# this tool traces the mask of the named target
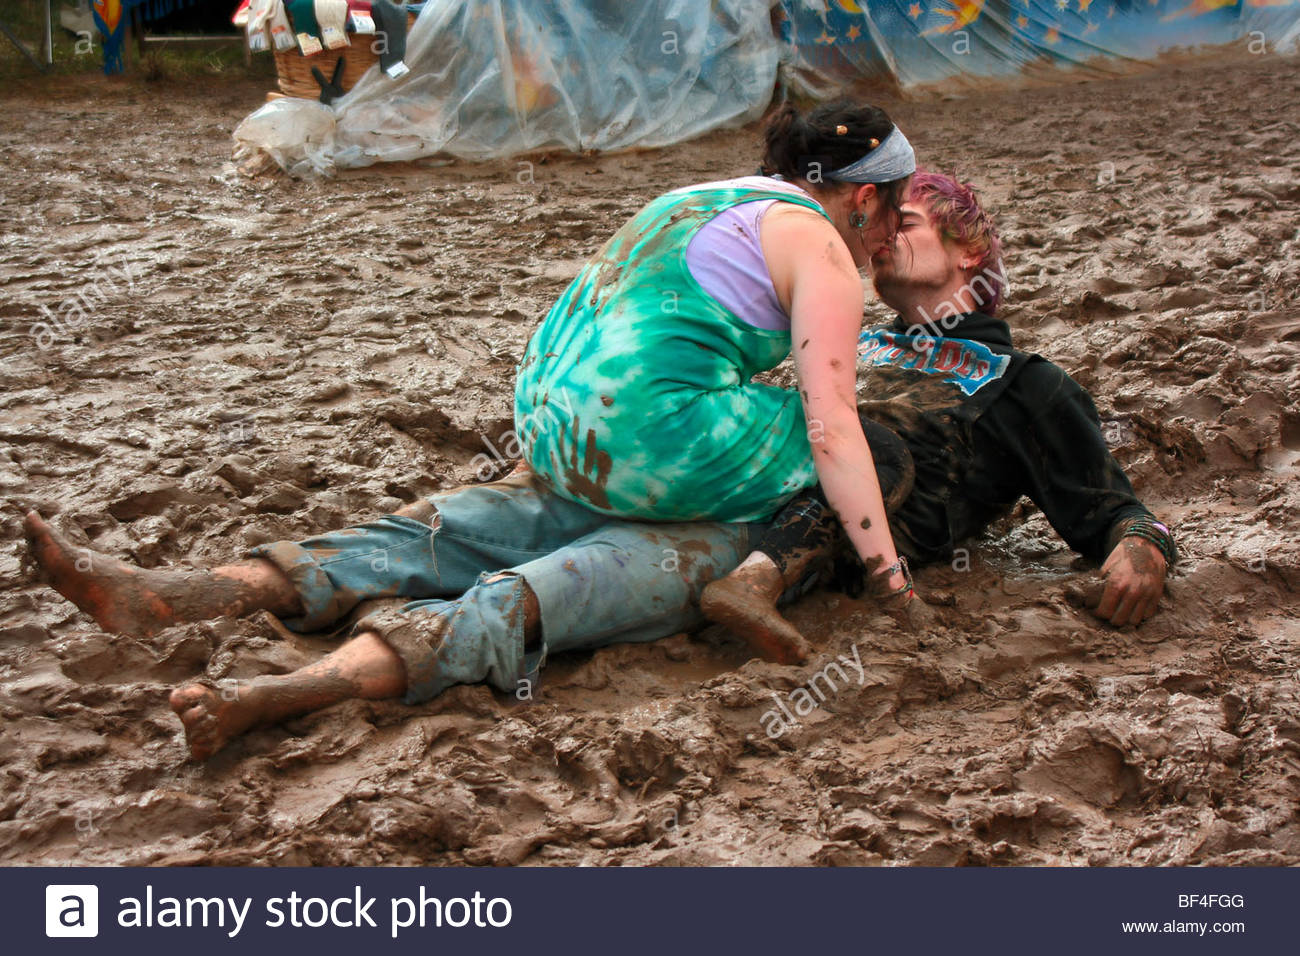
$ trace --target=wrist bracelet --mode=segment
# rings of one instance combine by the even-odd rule
[[[880,600],[885,601],[894,601],[900,599],[906,599],[910,596],[915,596],[915,589],[910,581],[900,588],[881,596]]]
[[[1167,568],[1172,568],[1177,561],[1177,550],[1170,531],[1165,525],[1148,516],[1143,515],[1132,519],[1120,537],[1138,537],[1155,545],[1165,559]]]
[[[1167,526],[1150,518],[1143,517],[1134,522],[1126,531],[1125,536],[1133,534],[1150,541],[1160,550],[1166,561],[1167,566],[1172,567],[1176,561],[1177,553],[1171,534]]]
[[[1158,550],[1168,565],[1168,558],[1162,541],[1156,536],[1149,533],[1144,530],[1139,529],[1127,532],[1122,538],[1127,538],[1132,537],[1141,539],[1153,544]]]
[[[905,579],[904,584],[895,589],[890,589],[884,592],[880,597],[890,598],[904,594],[909,591],[914,590],[913,580],[905,556],[898,554],[898,560],[891,565],[877,572],[876,576],[884,577],[886,581],[895,574],[901,572]]]

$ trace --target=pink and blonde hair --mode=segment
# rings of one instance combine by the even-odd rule
[[[993,316],[1002,302],[1006,291],[1005,269],[1001,261],[1001,243],[991,216],[982,208],[972,186],[940,173],[918,170],[911,179],[909,200],[925,205],[930,219],[936,226],[944,239],[964,246],[979,258],[970,284],[973,290],[976,282],[985,287],[984,294],[975,291],[980,311]]]

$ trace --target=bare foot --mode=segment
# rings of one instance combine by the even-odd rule
[[[200,683],[192,683],[173,690],[168,702],[183,724],[192,756],[199,760],[205,760],[223,748],[234,738],[245,732],[260,720],[261,711],[249,689],[242,687],[226,693]]]
[[[72,543],[56,531],[33,510],[26,515],[24,527],[33,557],[48,576],[51,585],[61,594],[94,619],[106,632],[146,637],[176,622],[175,615],[166,602],[146,585],[146,573],[126,563]]]
[[[262,559],[211,570],[177,570],[143,569],[67,541],[34,511],[27,514],[24,525],[32,554],[56,590],[93,618],[107,632],[145,637],[172,625],[227,616],[239,616],[262,608],[280,616],[300,615],[303,609],[295,586],[272,562]]]
[[[811,656],[812,648],[798,630],[780,614],[774,600],[780,593],[780,576],[773,565],[771,571],[775,578],[775,585],[762,573],[744,573],[751,570],[743,566],[730,574],[707,585],[700,599],[701,610],[709,620],[722,625],[743,638],[764,660],[784,664],[801,664]]]

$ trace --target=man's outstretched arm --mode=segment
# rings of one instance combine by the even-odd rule
[[[1176,555],[1172,535],[1137,498],[1128,479],[1105,443],[1096,409],[1088,393],[1062,374],[1055,398],[1032,420],[1022,451],[1029,497],[1041,508],[1051,524],[1075,551],[1101,563],[1102,589],[1090,604],[1094,614],[1116,626],[1137,624],[1154,614],[1164,587],[1165,577]]]

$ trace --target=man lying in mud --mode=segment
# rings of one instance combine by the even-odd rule
[[[1095,614],[1117,626],[1136,625],[1154,614],[1177,551],[1171,533],[1136,499],[1130,483],[1106,447],[1092,398],[1054,363],[1013,348],[1008,324],[995,318],[1006,284],[996,227],[969,186],[939,174],[919,172],[913,177],[897,242],[871,259],[871,278],[881,300],[899,313],[893,324],[862,333],[859,350],[859,415],[872,451],[897,552],[914,563],[950,559],[956,543],[977,534],[1026,496],[1036,503],[1072,549],[1101,564],[1104,586],[1092,600]],[[705,615],[745,638],[769,659],[796,663],[811,652],[806,641],[776,610],[777,600],[834,556],[837,576],[850,592],[860,588],[861,566],[846,548],[823,495],[815,488],[792,499],[738,570],[707,587],[701,599]]]
[[[504,692],[531,691],[544,658],[560,651],[656,639],[701,625],[700,596],[711,615],[729,623],[771,660],[798,661],[809,652],[801,637],[775,614],[775,598],[827,556],[834,531],[816,494],[798,499],[772,524],[634,522],[602,515],[555,494],[525,470],[499,482],[439,493],[374,522],[306,540],[259,545],[241,563],[209,570],[147,570],[77,547],[32,512],[26,522],[32,552],[55,588],[112,633],[145,635],[175,624],[267,610],[301,633],[337,627],[364,599],[406,597],[411,603],[361,617],[340,649],[295,673],[257,678],[228,689],[197,680],[170,695],[195,757],[206,758],[248,729],[353,698],[427,700],[454,684],[486,681]],[[901,315],[894,328],[864,334],[862,358],[873,377],[866,430],[900,552],[920,561],[943,556],[1027,493],[1075,549],[1101,560],[1106,584],[1095,613],[1117,625],[1138,623],[1155,610],[1174,551],[1172,537],[1138,501],[1104,444],[1091,400],[1057,366],[1012,349],[1007,325],[991,317],[1001,295],[996,232],[968,189],[944,177],[917,175],[905,213],[903,241],[871,263],[881,297]]]

